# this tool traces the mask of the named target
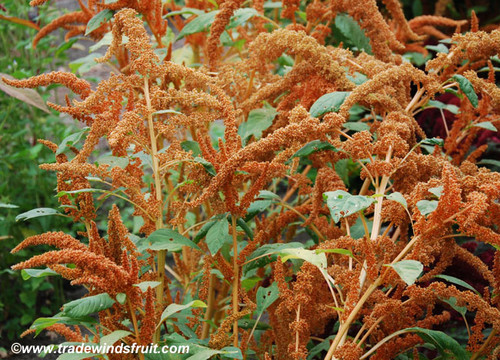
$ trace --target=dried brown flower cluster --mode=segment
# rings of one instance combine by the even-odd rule
[[[25,80],[3,80],[14,87],[32,87],[62,83],[81,98],[54,107],[91,127],[82,146],[56,155],[56,163],[42,165],[43,169],[57,172],[59,197],[67,215],[86,226],[79,239],[58,232],[28,237],[12,251],[43,243],[60,248],[13,266],[19,270],[45,265],[93,294],[126,295],[127,302],[99,312],[100,336],[119,330],[130,330],[133,334],[121,340],[126,343],[162,343],[174,332],[191,339],[204,339],[213,350],[236,345],[244,355],[262,359],[305,359],[316,344],[325,343],[315,359],[391,359],[422,344],[423,339],[406,328],[438,329],[451,320],[456,307],[464,307],[473,321],[466,346],[471,359],[494,358],[500,343],[500,175],[476,164],[486,147],[474,147],[474,141],[485,127],[500,126],[500,96],[490,58],[499,53],[500,31],[476,31],[453,35],[449,51],[428,62],[424,72],[401,57],[407,50],[427,52],[422,43],[429,37],[442,38],[445,27],[458,28],[465,23],[437,16],[420,16],[407,23],[399,1],[385,0],[381,9],[376,1],[284,1],[281,16],[293,22],[281,29],[278,18],[270,19],[261,0],[252,3],[259,15],[233,28],[227,27],[243,3],[239,0],[185,2],[191,10],[217,11],[209,32],[189,34],[186,40],[200,69],[172,62],[172,46],[161,41],[168,24],[162,16],[179,8],[156,1],[118,1],[111,3],[91,1],[78,12],[59,18],[41,30],[34,42],[61,25],[72,35],[83,29],[70,23],[87,23],[100,9],[116,10],[111,26],[103,24],[93,36],[97,38],[110,30],[114,39],[100,62],[116,61],[121,72],[101,81],[94,91],[87,82],[67,73],[51,73]],[[162,228],[197,241],[172,251],[137,248],[115,205],[109,213],[107,237],[101,237],[96,221],[98,197],[90,190],[96,178],[134,207],[133,215],[144,220],[138,234],[145,239]],[[441,149],[434,138],[434,151],[424,150],[425,133],[414,117],[449,88],[460,94],[458,110]],[[331,24],[340,13],[348,13],[368,36],[374,55],[327,45]],[[342,213],[336,222],[323,194],[339,190],[371,200],[363,212]],[[456,260],[476,271],[484,286],[473,291],[435,276],[447,274]],[[170,304],[187,303],[191,298],[206,301],[207,309],[194,309],[181,325],[159,317]],[[277,285],[278,296],[268,307],[268,330],[242,326],[243,322],[257,318],[262,301],[259,290]],[[409,283],[395,271],[398,263],[411,260],[424,266],[423,276]],[[487,264],[460,245],[464,236],[484,245],[493,255],[493,261]],[[115,159],[125,160],[125,165],[94,161],[93,153],[104,138]],[[302,264],[285,251],[261,252],[267,248],[291,249],[303,236],[305,228],[311,241],[303,245]],[[270,122],[260,133],[240,131],[258,112]],[[344,99],[325,111],[314,110],[325,94],[345,94]],[[72,341],[83,338],[78,330],[59,325],[50,327]],[[176,13],[171,21],[180,30],[198,18],[185,20]],[[159,281],[154,290],[141,291],[136,285],[145,281]],[[220,38],[225,34],[243,47],[221,46]],[[214,140],[211,131],[223,124],[224,134]],[[161,60],[156,48],[169,46],[168,56]],[[291,61],[281,74],[275,70],[286,57]],[[318,146],[303,157],[299,154],[314,141]],[[490,77],[484,79],[477,70],[489,66]],[[310,259],[324,254],[324,268]],[[147,22],[156,40],[153,44],[143,22]],[[302,8],[307,18],[301,22],[295,13]],[[54,153],[59,149],[55,143],[43,141]],[[352,116],[357,112],[363,114],[358,122]],[[214,241],[224,243],[214,250]],[[171,255],[172,265],[164,262]]]

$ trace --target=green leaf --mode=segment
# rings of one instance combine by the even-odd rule
[[[142,292],[146,292],[148,289],[149,288],[153,289],[159,285],[162,284],[158,281],[146,281],[136,284],[132,285],[139,288],[140,288]]]
[[[49,268],[45,268],[47,269],[24,269],[21,271],[21,275],[24,281],[32,277],[37,278],[45,277],[48,276],[59,275],[58,273],[53,270]]]
[[[405,282],[409,285],[414,284],[417,279],[423,271],[423,265],[419,261],[413,260],[403,260],[398,262],[391,265],[384,265],[387,266],[391,266]]]
[[[478,105],[478,97],[474,90],[474,89],[471,83],[468,79],[461,75],[455,75],[451,78],[454,80],[458,83],[461,90],[467,97],[475,109]]]
[[[259,13],[253,8],[240,8],[235,11],[228,26],[226,27],[229,29],[237,27],[242,25],[246,22],[251,18],[255,16],[259,16]]]
[[[438,205],[438,201],[434,200],[421,200],[416,203],[417,207],[421,214],[425,216],[435,211]]]
[[[492,165],[498,167],[500,167],[500,161],[491,159],[483,159],[479,161],[478,164]]]
[[[334,92],[326,94],[322,96],[311,106],[310,111],[311,116],[318,118],[325,114],[329,112],[337,112],[346,99],[350,94],[350,92],[341,91],[337,92]]]
[[[445,104],[439,101],[434,100],[430,100],[425,107],[426,108],[437,108],[442,110],[446,110],[454,114],[457,114],[459,110],[459,109],[456,105],[450,104]]]
[[[258,314],[261,314],[271,305],[279,298],[279,290],[276,282],[273,282],[272,285],[266,288],[260,286],[256,295],[256,302],[257,306],[256,310]]]
[[[129,164],[129,159],[125,157],[107,156],[102,156],[97,159],[98,164],[105,164],[110,166],[109,170],[115,167],[119,167],[123,169]]]
[[[250,262],[246,266],[247,271],[257,267],[263,267],[268,263],[276,259],[278,253],[285,249],[296,248],[302,248],[304,245],[298,242],[293,242],[289,243],[281,243],[267,244],[263,245],[258,248],[247,258],[247,262]],[[270,255],[271,259],[263,256]],[[258,260],[251,260],[258,258]]]
[[[432,330],[416,327],[404,329],[410,332],[415,332],[419,336],[425,341],[434,345],[440,354],[445,359],[466,360],[471,358],[464,349],[460,345],[457,341],[446,334],[440,331]]]
[[[268,105],[263,108],[251,110],[246,121],[241,124],[238,129],[238,133],[244,141],[249,137],[254,136],[257,140],[262,136],[262,132],[268,128],[272,124],[273,120],[277,114],[277,111],[271,106]]]
[[[195,300],[185,304],[171,304],[163,311],[159,324],[163,323],[166,319],[176,313],[189,308],[206,308],[207,306],[203,301],[199,300]]]
[[[308,250],[300,248],[287,248],[289,249],[284,249],[280,251],[280,256],[282,257],[282,261],[284,262],[290,259],[301,259],[310,263],[316,266],[321,269],[326,269],[327,265],[327,259],[324,253],[317,254],[315,250]]]
[[[111,346],[118,341],[132,334],[131,332],[123,330],[116,330],[109,334],[102,337],[101,337],[100,341],[100,345],[102,346],[106,345]]]
[[[489,121],[487,121],[485,122],[478,123],[473,125],[473,127],[477,127],[485,129],[496,132],[499,130]]]
[[[210,162],[205,159],[200,157],[196,157],[195,159],[194,157],[194,161],[201,164],[210,175],[215,176],[216,176],[216,172],[214,166]]]
[[[314,140],[308,143],[296,152],[291,158],[300,157],[306,157],[312,154],[320,151],[331,150],[335,152],[339,151],[332,145],[328,142],[326,142],[318,140]]]
[[[360,195],[352,195],[342,190],[335,190],[337,191],[323,193],[323,197],[325,198],[332,217],[335,223],[339,222],[340,218],[352,215],[369,207],[375,200],[375,199]]]
[[[253,202],[252,202],[248,208],[247,213],[245,217],[245,221],[249,221],[250,220],[258,214],[264,211],[270,207],[274,201],[270,200],[257,200]]]
[[[124,303],[125,305],[126,299],[126,294],[124,293],[117,293],[116,298],[117,302],[123,305]]]
[[[278,195],[270,191],[266,190],[260,190],[259,193],[258,198],[260,198],[270,200],[276,200],[281,201],[281,197]]]
[[[96,295],[83,298],[72,301],[63,305],[63,314],[72,317],[81,317],[110,308],[115,302],[107,293],[103,293]]]
[[[335,26],[341,33],[344,37],[349,47],[356,47],[359,51],[363,50],[370,54],[372,51],[369,39],[356,21],[349,15],[344,13],[336,14],[335,21]]]
[[[429,192],[433,194],[437,197],[440,198],[443,190],[443,186],[437,186],[439,187],[435,187],[428,189]]]
[[[451,297],[448,299],[440,298],[440,300],[447,304],[462,315],[464,317],[467,311],[467,307],[465,306],[459,307],[461,306],[457,306],[457,300],[455,297]]]
[[[207,31],[214,20],[216,15],[220,11],[216,10],[210,12],[199,15],[194,19],[185,25],[180,32],[177,38],[178,39],[188,35],[204,31]]]
[[[395,201],[402,205],[406,210],[408,207],[407,202],[403,195],[401,193],[397,192],[394,192],[386,196],[387,199]]]
[[[428,139],[424,139],[418,144],[425,144],[434,146],[436,145],[441,147],[444,145],[444,141],[443,139],[435,138],[426,138]]]
[[[80,141],[83,135],[91,129],[88,127],[86,127],[81,130],[68,136],[65,138],[63,140],[59,145],[57,150],[55,154],[56,155],[62,154],[63,152],[71,146],[73,146]]]
[[[175,230],[163,228],[155,231],[146,239],[141,239],[141,248],[145,245],[149,249],[156,251],[163,250],[167,250],[170,252],[180,252],[184,246],[190,247],[201,251],[201,249],[193,242],[189,239],[185,237]]]
[[[231,236],[229,235],[228,228],[229,224],[227,218],[225,217],[215,223],[208,231],[206,237],[206,243],[208,247],[211,254],[214,255],[218,252],[225,242],[231,240]]]
[[[96,323],[96,320],[93,318],[88,316],[77,318],[70,317],[64,316],[63,312],[51,317],[47,317],[37,318],[30,327],[30,329],[35,329],[35,335],[37,335],[44,329],[54,324],[59,323],[69,325],[84,325],[84,326]]]
[[[114,13],[111,9],[106,9],[101,11],[94,16],[88,21],[86,30],[85,35],[86,36],[88,35],[108,21],[113,17]]]
[[[370,126],[368,124],[361,122],[345,122],[343,125],[343,127],[349,130],[358,132],[370,130]]]
[[[480,294],[476,289],[466,282],[458,278],[449,275],[445,275],[441,274],[440,275],[436,275],[433,277],[442,279],[453,284],[461,286],[476,293],[476,294],[480,295]]]
[[[163,109],[165,110],[160,110],[153,113],[151,114],[153,115],[170,114],[175,114],[182,115],[182,113],[178,111],[170,109]]]
[[[0,208],[19,208],[19,206],[12,204],[0,203]]]
[[[191,151],[193,156],[198,157],[201,155],[201,150],[199,145],[196,141],[192,141],[189,140],[181,142],[181,147],[184,151],[188,152]]]
[[[252,241],[253,239],[253,233],[252,231],[243,218],[238,218],[236,222],[237,222],[237,224],[247,235]]]
[[[316,249],[316,253],[334,253],[344,255],[346,255],[352,258],[354,258],[354,256],[352,252],[350,250],[338,248],[339,249]]]
[[[439,45],[428,45],[424,47],[430,50],[434,51],[438,53],[449,53],[449,50],[447,46],[441,43],[437,44]]]
[[[16,216],[16,221],[20,221],[20,220],[24,221],[30,219],[45,216],[57,215],[60,216],[64,216],[66,215],[62,214],[55,209],[49,208],[37,208],[23,213]]]

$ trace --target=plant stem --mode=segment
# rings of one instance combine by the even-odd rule
[[[149,91],[149,84],[148,79],[145,75],[144,80],[144,92],[147,108],[147,116],[151,147],[151,153],[153,168],[153,174],[155,185],[155,191],[156,199],[159,204],[159,215],[155,222],[156,228],[157,230],[163,228],[162,213],[162,208],[163,204],[162,197],[162,192],[159,167],[157,155],[158,154],[157,143],[154,128],[151,101]],[[164,286],[165,274],[165,264],[166,250],[160,250],[158,253],[158,265],[157,269],[158,273],[157,281],[160,283],[157,288],[157,302],[162,309],[163,307]],[[160,340],[161,327],[158,326],[153,338],[153,342],[156,343]]]
[[[238,311],[238,291],[239,273],[239,269],[237,261],[238,251],[237,244],[236,221],[236,217],[234,214],[231,216],[232,224],[233,248],[233,271],[234,275],[233,275],[232,298],[232,310],[234,316]],[[233,325],[233,346],[238,348],[238,323],[235,318]]]

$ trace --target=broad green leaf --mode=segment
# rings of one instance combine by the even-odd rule
[[[332,253],[344,255],[354,258],[354,256],[352,252],[350,250],[338,248],[339,249],[316,249],[316,252],[317,254],[322,253]]]
[[[369,207],[375,200],[375,199],[360,195],[352,195],[342,190],[335,190],[337,191],[323,193],[323,197],[325,198],[332,217],[335,223],[339,222],[340,218],[349,216],[365,209]]]
[[[457,300],[455,297],[451,297],[448,299],[440,298],[440,300],[447,304],[462,315],[464,317],[467,311],[467,307],[465,306],[457,306]]]
[[[341,33],[344,37],[349,47],[356,47],[359,51],[363,50],[370,54],[371,52],[371,47],[369,39],[356,21],[349,15],[344,13],[336,14],[335,21],[335,26]]]
[[[124,303],[125,305],[126,299],[126,294],[124,293],[117,293],[116,298],[117,302],[123,305]]]
[[[403,195],[401,193],[397,192],[394,192],[386,196],[387,199],[395,201],[402,205],[405,209],[408,207],[407,202]]]
[[[58,275],[58,273],[53,270],[49,268],[45,268],[47,269],[24,269],[21,271],[21,275],[24,281],[32,277],[37,278],[39,278],[49,276]]]
[[[24,221],[30,219],[45,216],[56,215],[61,216],[65,216],[65,215],[52,208],[37,208],[23,213],[16,216],[16,221],[20,221],[20,220]]]
[[[260,109],[255,109],[250,112],[246,121],[241,124],[238,129],[238,133],[244,141],[249,137],[254,136],[257,140],[262,136],[262,132],[268,128],[272,124],[273,120],[277,114],[277,111],[271,106],[268,105]]]
[[[428,189],[429,192],[433,194],[437,197],[440,198],[443,190],[443,186],[437,186],[439,187],[435,187]]]
[[[72,301],[63,305],[63,314],[72,317],[81,317],[97,312],[110,308],[115,302],[107,293],[102,293],[100,294],[83,298]]]
[[[279,298],[279,290],[276,282],[273,282],[272,285],[266,288],[260,286],[256,295],[256,302],[257,306],[256,310],[258,314],[261,314],[271,305]]]
[[[478,105],[478,97],[471,83],[468,79],[461,75],[455,75],[451,78],[454,80],[458,83],[461,90],[467,97],[475,109]]]
[[[276,200],[281,201],[281,197],[278,195],[270,191],[266,190],[260,190],[259,193],[258,198],[270,200]]]
[[[473,127],[477,127],[485,129],[496,132],[499,130],[489,121],[485,121],[487,122],[476,123],[478,124],[473,125]]]
[[[306,157],[312,154],[320,151],[331,150],[335,152],[339,151],[332,145],[328,142],[318,140],[314,140],[308,143],[296,152],[291,158],[300,157]]]
[[[15,98],[25,103],[33,106],[45,112],[50,114],[50,111],[46,105],[45,102],[38,92],[33,89],[18,88],[8,85],[2,81],[3,77],[9,80],[15,80],[15,78],[7,74],[0,73],[0,89],[10,96]]]
[[[304,244],[297,242],[293,242],[289,243],[282,243],[266,244],[259,247],[247,258],[247,262],[249,262],[247,271],[255,267],[261,267],[270,262],[265,255],[276,255],[277,254],[286,249],[295,248],[303,248]],[[257,258],[260,260],[250,261]],[[274,261],[277,256],[274,256]]]
[[[230,22],[227,27],[229,29],[237,27],[242,25],[246,22],[251,18],[255,16],[259,16],[259,13],[253,8],[240,8],[235,11],[233,16],[232,17]]]
[[[441,147],[444,145],[444,141],[443,139],[435,138],[426,138],[428,139],[424,139],[418,144],[422,144],[433,145],[431,146],[437,145]]]
[[[109,334],[102,337],[101,337],[100,341],[100,345],[102,346],[106,345],[111,346],[118,341],[132,334],[131,332],[123,330],[116,330]]]
[[[161,317],[159,324],[163,323],[166,319],[174,314],[186,309],[191,308],[206,308],[207,306],[203,301],[199,300],[195,300],[185,304],[171,304],[165,308],[165,309],[162,314]]]
[[[162,250],[167,250],[170,252],[180,252],[184,246],[190,247],[201,251],[201,249],[193,242],[189,239],[185,237],[175,230],[163,228],[155,231],[146,239],[141,239],[141,248],[145,245],[149,249],[157,251]]]
[[[210,12],[199,15],[194,19],[185,25],[180,32],[177,38],[179,39],[185,36],[204,31],[207,31],[214,20],[216,15],[220,11],[216,10]]]
[[[216,174],[216,172],[214,166],[210,162],[205,159],[200,157],[196,157],[195,159],[194,157],[194,161],[201,164],[210,175],[215,176]]]
[[[253,202],[252,202],[248,208],[247,213],[245,217],[245,221],[248,221],[254,217],[258,214],[264,211],[269,208],[272,204],[274,202],[271,200],[257,200]]]
[[[205,240],[211,254],[214,255],[218,252],[225,242],[232,240],[228,230],[229,224],[227,218],[225,217],[215,223],[208,231],[206,236],[206,240]]]
[[[160,282],[158,281],[146,281],[136,284],[132,285],[139,288],[140,288],[142,292],[146,292],[148,289],[149,288],[153,289],[159,285],[160,285]]]
[[[30,327],[30,329],[35,329],[35,335],[37,335],[44,329],[52,325],[59,323],[69,325],[88,325],[96,323],[96,321],[93,317],[87,316],[77,318],[65,316],[62,312],[52,317],[47,317],[37,318]]]
[[[453,284],[461,286],[465,288],[474,292],[479,295],[479,293],[476,289],[466,282],[460,279],[453,276],[440,274],[441,275],[436,275],[433,277],[442,279]]]
[[[94,16],[88,21],[86,30],[85,35],[86,36],[88,35],[108,21],[113,17],[114,13],[111,9],[106,9],[101,11]]]
[[[82,136],[90,130],[90,127],[86,127],[81,130],[64,138],[62,142],[59,145],[57,150],[55,154],[56,155],[62,154],[67,149],[71,146],[73,146],[81,140]]]
[[[196,141],[192,141],[188,140],[181,143],[181,145],[182,149],[187,152],[191,151],[193,156],[198,157],[201,155],[201,150],[199,145]]]
[[[329,112],[338,112],[345,100],[350,94],[350,92],[340,91],[326,94],[322,96],[311,106],[310,111],[311,116],[318,118],[323,115]]]
[[[119,167],[123,169],[129,164],[129,159],[125,157],[107,156],[102,156],[97,159],[98,164],[105,164],[110,166],[110,169],[115,167]]]
[[[405,329],[409,332],[415,332],[419,336],[425,341],[434,345],[440,354],[445,359],[465,360],[470,359],[470,357],[457,341],[446,334],[440,331],[426,329],[417,327]]]
[[[435,211],[438,205],[438,201],[434,200],[421,200],[416,203],[417,207],[421,214],[425,216]]]
[[[290,248],[288,249],[284,249],[280,251],[280,255],[283,262],[284,262],[290,259],[300,259],[308,262],[316,266],[321,269],[325,269],[327,266],[327,259],[324,253],[317,254],[314,250],[308,250],[300,248]]]
[[[19,206],[12,204],[0,203],[0,208],[19,208]]]
[[[450,112],[454,114],[457,114],[459,110],[459,109],[456,105],[450,104],[446,104],[439,101],[434,100],[430,100],[425,107],[426,108],[436,108],[449,111]]]
[[[437,45],[428,45],[424,47],[430,50],[434,51],[438,53],[449,53],[449,50],[447,46],[441,43]]]
[[[355,72],[354,75],[348,74],[350,73],[346,73],[346,77],[356,85],[360,85],[364,83],[368,80],[368,77],[365,75],[361,73],[357,72]]]
[[[419,261],[413,260],[403,260],[391,265],[385,265],[387,266],[391,266],[405,282],[409,285],[414,284],[417,279],[423,271],[423,265]]]
[[[349,130],[358,132],[370,130],[370,126],[368,124],[361,122],[345,122],[343,125],[343,127]]]
[[[221,214],[214,216],[206,223],[202,226],[193,240],[193,242],[198,243],[201,239],[205,237],[212,226],[214,225],[220,220],[224,218],[228,215],[226,212],[225,214]]]
[[[98,62],[97,64],[96,58],[100,58],[102,54],[96,53],[92,53],[88,55],[74,60],[68,64],[69,67],[72,72],[75,73],[82,75],[88,72],[93,68],[99,64]]]

